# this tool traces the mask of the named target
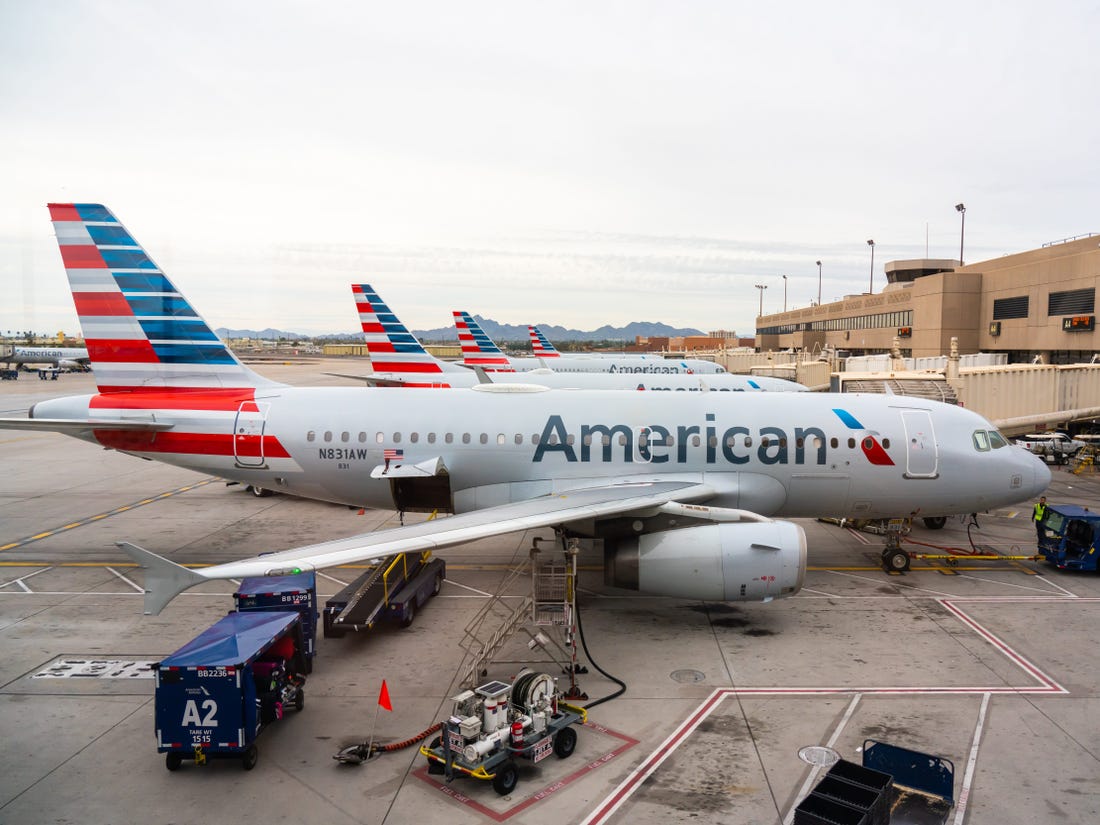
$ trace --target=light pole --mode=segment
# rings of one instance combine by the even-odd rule
[[[871,249],[870,278],[869,293],[873,294],[873,285],[874,263],[874,251],[875,241],[872,239],[868,239],[867,242]]]
[[[783,287],[784,285],[784,312],[788,311],[787,310],[787,282],[788,278],[787,274],[782,276],[784,282]]]
[[[963,248],[965,232],[965,216],[966,208],[964,204],[960,203],[955,206],[956,210],[960,213],[961,217],[960,248],[960,254],[959,261],[961,267],[963,264]]]
[[[820,305],[821,303],[822,277],[822,262],[819,260],[815,262],[819,269],[819,284],[817,304]]]
[[[756,284],[755,286],[760,292],[760,301],[759,308],[758,317],[762,317],[763,313],[762,311],[762,307],[763,291],[767,289],[767,285]]]

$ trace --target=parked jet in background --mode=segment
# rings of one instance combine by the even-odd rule
[[[527,329],[528,336],[531,340],[531,352],[538,359],[555,359],[555,357],[561,357],[561,353],[542,332],[538,327],[529,327]],[[648,361],[664,361],[663,356],[648,352],[570,352],[569,357],[585,357],[585,359],[644,359]]]
[[[478,365],[488,371],[526,371],[543,367],[550,367],[558,372],[599,372],[641,374],[718,374],[726,372],[724,368],[712,362],[699,359],[670,359],[633,356],[586,357],[558,356],[551,365],[531,357],[515,358],[506,356],[481,328],[474,318],[465,311],[453,311],[465,365],[473,367]]]
[[[13,364],[20,365],[52,365],[64,370],[87,370],[89,363],[89,356],[87,348],[63,347],[33,347],[13,346],[12,354],[2,359],[9,365]]]
[[[534,357],[539,358],[554,358],[561,357],[561,354],[537,326],[529,325],[528,330]],[[568,357],[634,359],[657,360],[664,360],[661,356],[650,353],[639,353],[571,352]]]
[[[533,355],[537,358],[556,358],[560,357],[560,353],[538,327],[529,325],[528,329],[531,342]]]
[[[485,382],[470,369],[439,360],[427,352],[369,284],[352,285],[352,290],[375,376],[387,385],[396,384],[412,387],[471,387]],[[724,373],[703,376],[657,373],[560,372],[543,368],[526,372],[492,372],[491,382],[495,384],[535,384],[549,388],[584,389],[722,391],[805,391],[804,385],[782,379],[736,375]]]
[[[431,549],[531,528],[552,527],[562,536],[604,539],[606,578],[612,585],[681,598],[712,600],[769,600],[799,591],[806,566],[806,538],[799,524],[770,518],[824,515],[872,518],[921,511],[949,514],[985,510],[1030,499],[1047,488],[1051,471],[1036,457],[1007,443],[984,418],[964,408],[897,396],[757,393],[646,393],[644,405],[634,393],[487,386],[425,394],[398,388],[290,387],[257,376],[234,356],[107,208],[94,204],[52,204],[50,210],[99,387],[98,394],[45,400],[32,407],[29,419],[0,419],[0,427],[60,431],[105,447],[242,482],[335,502],[401,510],[451,510],[459,515],[194,570],[132,545],[123,548],[146,568],[146,612],[158,612],[180,591],[211,579],[272,576],[362,561],[380,553]]]

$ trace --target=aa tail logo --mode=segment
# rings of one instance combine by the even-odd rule
[[[865,456],[871,464],[881,466],[893,466],[894,462],[887,453],[875,435],[866,431],[860,422],[848,411],[834,407],[833,411],[843,423],[851,429],[865,432],[860,441],[860,447]]]
[[[423,376],[427,378],[443,372],[438,361],[423,347],[382,300],[376,291],[368,284],[356,284],[352,289],[373,370],[377,372]],[[431,380],[419,383],[408,382],[407,386],[447,386]]]
[[[462,311],[454,311],[453,313],[465,364],[469,366],[482,366],[488,371],[510,372],[514,371],[506,356],[485,333],[469,313]]]
[[[186,391],[214,389],[232,391],[274,384],[243,366],[192,307],[189,302],[106,207],[98,204],[49,204],[51,217],[100,393],[146,390]]]
[[[560,357],[560,353],[539,329],[534,326],[528,326],[529,335],[531,341],[533,354],[537,357],[542,358],[555,358]]]

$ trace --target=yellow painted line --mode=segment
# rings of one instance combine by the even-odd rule
[[[0,552],[18,547],[55,535],[60,532],[89,524],[136,508],[140,506],[153,503],[171,496],[207,485],[219,480],[218,478],[211,477],[201,481],[136,502],[118,507],[111,511],[94,515],[80,521],[70,523],[55,529],[39,533],[23,539],[0,546]]]

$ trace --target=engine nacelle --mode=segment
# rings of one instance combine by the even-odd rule
[[[758,601],[789,596],[799,592],[805,576],[807,550],[805,534],[801,527],[790,521],[767,521],[763,522],[721,523],[605,540],[605,584],[657,595],[703,600],[726,601]]]

